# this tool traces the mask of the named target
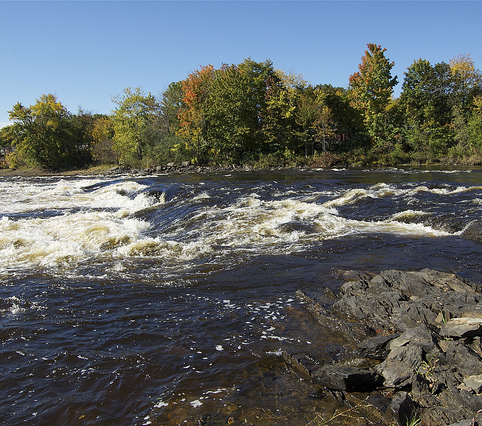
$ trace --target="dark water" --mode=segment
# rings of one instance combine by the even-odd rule
[[[329,288],[336,291],[343,282],[338,271],[355,269],[376,272],[390,268],[413,270],[427,267],[457,273],[481,285],[481,245],[463,238],[460,233],[471,221],[482,218],[482,170],[439,171],[394,169],[366,171],[321,171],[159,176],[140,178],[7,178],[0,182],[0,423],[10,425],[272,424],[304,425],[333,414],[336,402],[309,398],[313,389],[289,370],[280,356],[281,350],[302,350],[321,363],[345,357],[352,351],[335,332],[318,327],[294,295],[297,289]]]

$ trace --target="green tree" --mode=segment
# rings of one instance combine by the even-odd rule
[[[459,54],[450,60],[450,69],[454,82],[454,93],[461,107],[465,109],[469,108],[474,98],[482,93],[482,75],[481,71],[476,69],[473,60],[469,54]]]
[[[120,162],[125,165],[136,165],[141,164],[146,160],[156,141],[154,128],[159,125],[159,105],[150,93],[144,94],[140,87],[133,89],[129,88],[124,89],[124,94],[113,97],[113,102],[118,105],[113,112],[112,119],[114,131],[113,144],[113,148],[119,157]]]
[[[358,67],[359,71],[350,76],[349,83],[351,101],[353,106],[362,111],[367,131],[370,136],[377,146],[381,144],[387,139],[387,108],[393,93],[393,89],[397,82],[397,77],[392,77],[391,72],[395,62],[390,62],[385,56],[386,49],[377,44],[368,44],[364,55],[361,62]]]
[[[216,71],[210,94],[208,103],[205,108],[207,125],[207,137],[209,141],[209,157],[222,162],[239,162],[245,153],[251,149],[250,144],[254,130],[251,118],[256,112],[248,103],[248,95],[250,88],[250,82],[248,74],[235,65],[225,65],[220,69]]]
[[[298,127],[303,124],[297,124],[297,118],[300,123],[305,123],[306,118],[296,114],[300,95],[305,85],[305,81],[299,76],[291,75],[287,74],[279,70],[275,70],[268,78],[266,82],[266,107],[262,113],[263,133],[265,137],[265,143],[266,151],[287,157],[291,156],[299,151],[299,145],[296,139],[300,137]],[[305,144],[307,141],[302,137],[301,145]],[[303,147],[299,153],[303,152]]]
[[[14,122],[10,127],[13,143],[17,148],[15,155],[17,162],[25,162],[26,166],[43,167],[55,169],[60,168],[64,169],[83,166],[89,159],[89,152],[90,148],[82,133],[83,129],[74,122],[71,114],[57,99],[56,95],[48,94],[40,96],[35,104],[27,108],[18,102],[9,113],[10,119]]]
[[[446,153],[452,142],[451,129],[452,111],[457,102],[454,96],[454,82],[449,65],[443,62],[432,66],[428,60],[418,59],[407,69],[399,100],[399,104],[405,120],[405,128],[404,132],[407,148],[413,151],[415,160],[422,161],[431,161]]]

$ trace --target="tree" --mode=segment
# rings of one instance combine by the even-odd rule
[[[469,54],[459,54],[450,60],[450,70],[455,82],[455,91],[462,108],[467,109],[470,105],[474,97],[482,93],[482,75],[481,71],[476,69],[473,60]]]
[[[406,71],[399,102],[405,121],[405,136],[407,144],[420,160],[431,160],[446,153],[453,140],[450,132],[453,109],[457,103],[454,93],[454,80],[449,65],[443,62],[432,66],[428,60],[418,59]]]
[[[215,71],[213,65],[204,66],[190,74],[186,79],[182,81],[182,93],[183,91],[182,105],[178,113],[179,123],[178,135],[184,138],[187,144],[186,148],[194,153],[193,158],[194,162],[198,162],[204,154],[205,146],[207,142],[206,137],[206,128],[205,111],[206,103],[210,95],[210,90],[214,77]]]
[[[158,125],[159,111],[159,106],[154,97],[151,93],[145,94],[139,86],[133,90],[129,87],[124,90],[123,95],[119,95],[113,98],[113,102],[117,104],[117,108],[113,111],[112,120],[114,130],[113,147],[121,162],[126,165],[135,165],[141,163],[145,156],[152,147],[155,142],[152,134],[153,126]]]
[[[361,62],[358,67],[359,71],[350,76],[349,83],[351,103],[356,108],[362,111],[366,127],[369,134],[376,144],[382,143],[386,137],[386,118],[387,108],[393,93],[393,89],[397,82],[397,77],[392,77],[391,70],[394,66],[394,62],[390,62],[385,56],[386,49],[377,44],[367,44],[368,50],[366,50]]]
[[[239,162],[245,153],[249,150],[253,132],[252,116],[256,117],[256,109],[252,109],[248,102],[248,94],[250,90],[250,82],[248,74],[237,65],[223,65],[221,69],[217,70],[212,85],[208,103],[205,108],[206,126],[206,132],[209,143],[210,156],[221,161]]]
[[[111,117],[107,116],[101,116],[95,118],[92,131],[92,154],[94,159],[102,163],[117,163],[119,159],[119,155],[114,151],[113,146],[114,129]]]
[[[178,116],[183,106],[183,96],[182,81],[170,83],[166,91],[162,95],[160,105],[161,113],[164,119],[164,124],[163,126],[166,133],[171,134],[176,134],[179,130],[179,121]]]
[[[10,117],[14,122],[9,131],[17,148],[15,155],[18,162],[24,161],[28,166],[65,169],[84,165],[88,160],[89,147],[81,133],[82,129],[73,122],[72,115],[57,99],[53,94],[41,95],[34,105],[27,108],[18,102],[9,113]]]

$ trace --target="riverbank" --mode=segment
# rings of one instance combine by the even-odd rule
[[[117,168],[111,165],[102,165],[100,166],[94,166],[89,168],[83,169],[79,169],[64,171],[55,171],[39,168],[22,168],[14,169],[4,168],[0,169],[0,177],[3,176],[11,177],[16,176],[22,177],[45,176],[77,176],[100,175],[108,174],[112,170]]]
[[[124,175],[141,176],[157,174],[186,173],[197,173],[201,174],[230,172],[237,171],[257,171],[261,172],[266,171],[295,170],[299,171],[306,170],[336,170],[339,168],[327,167],[287,166],[255,167],[239,165],[221,166],[165,165],[145,169],[131,168],[125,168],[121,166],[109,165],[101,165],[99,166],[93,166],[85,169],[65,170],[50,170],[39,168],[26,168],[10,169],[6,168],[0,169],[0,176],[10,177],[61,176],[103,176]],[[431,165],[416,166],[410,165],[402,165],[395,167],[402,169],[414,169],[434,171],[469,170],[481,170],[482,166],[478,165],[448,164],[433,164]],[[372,166],[374,167],[348,167],[348,169],[389,169],[393,167]]]
[[[342,287],[339,295],[329,294],[315,295],[299,290],[296,295],[305,303],[308,310],[322,327],[336,329],[348,344],[356,347],[351,358],[344,361],[320,365],[305,362],[311,358],[302,354],[284,354],[286,361],[318,387],[318,395],[328,394],[347,404],[347,413],[353,414],[361,407],[366,408],[371,392],[381,392],[386,400],[365,417],[368,421],[384,425],[413,425],[418,424],[427,426],[452,425],[466,426],[479,424],[476,420],[482,407],[482,303],[481,288],[457,275],[426,269],[421,271],[409,272],[393,270],[374,275],[351,271],[345,274],[348,280]]]

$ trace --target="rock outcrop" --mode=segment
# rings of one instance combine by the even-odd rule
[[[375,276],[359,273],[354,275],[356,280],[345,282],[337,299],[330,308],[302,292],[297,293],[317,320],[325,327],[335,326],[350,339],[358,340],[351,363],[330,363],[309,371],[312,383],[335,392],[362,392],[383,390],[392,394],[392,402],[387,410],[392,412],[392,417],[387,417],[389,413],[382,413],[388,424],[394,420],[400,424],[407,424],[410,420],[419,419],[423,425],[477,424],[476,415],[482,408],[482,297],[477,286],[456,275],[426,269],[421,271],[408,272],[395,270],[385,271]]]

